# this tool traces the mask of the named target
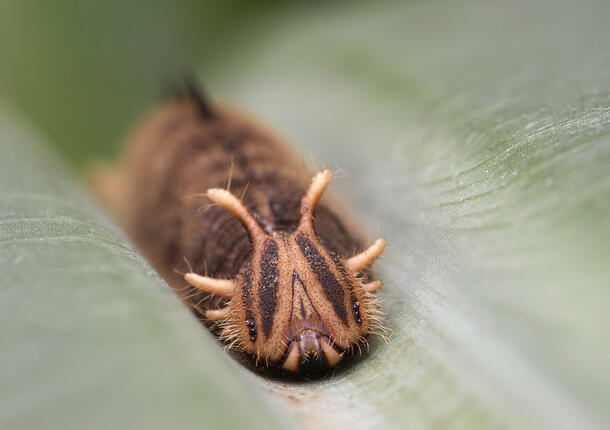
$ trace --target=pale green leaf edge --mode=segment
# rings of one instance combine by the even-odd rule
[[[0,319],[0,429],[85,429],[251,428],[268,428],[277,425],[277,415],[243,375],[245,371],[226,357],[211,335],[188,311],[167,286],[82,191],[66,167],[17,116],[2,109],[0,116]]]

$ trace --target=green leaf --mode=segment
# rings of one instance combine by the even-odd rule
[[[24,131],[14,116],[0,115],[0,290],[0,427],[6,429],[127,428],[219,428],[262,427],[272,424],[268,407],[258,400],[258,390],[246,382],[242,370],[226,358],[210,334],[194,319],[177,298],[81,191],[63,165],[30,133]]]
[[[245,105],[285,133],[306,154],[312,152],[318,163],[347,170],[350,177],[336,184],[366,218],[373,238],[380,232],[390,244],[378,274],[384,281],[385,308],[393,334],[387,344],[375,344],[371,354],[351,371],[309,386],[289,386],[296,393],[316,393],[307,410],[308,418],[323,421],[328,411],[354,425],[438,428],[603,428],[610,420],[609,400],[610,311],[610,34],[608,3],[495,3],[470,1],[451,3],[421,2],[327,6],[292,14],[285,12],[267,21],[261,35],[226,48],[228,60],[215,70],[206,65],[204,75],[238,105]]]

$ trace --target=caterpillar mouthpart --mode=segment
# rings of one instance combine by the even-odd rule
[[[337,351],[328,337],[316,331],[310,329],[306,329],[293,338],[286,350],[286,357],[282,364],[282,368],[293,373],[298,373],[304,363],[308,361],[314,362],[316,366],[322,367],[325,365],[329,368],[333,368],[340,362],[343,357],[343,352]]]

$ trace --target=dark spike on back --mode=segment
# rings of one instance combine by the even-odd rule
[[[184,79],[186,88],[186,96],[190,99],[195,102],[200,112],[202,117],[210,119],[215,117],[214,112],[209,102],[209,100],[197,79],[190,75],[186,75]]]
[[[194,102],[202,118],[211,119],[216,117],[215,112],[208,98],[199,81],[193,73],[183,73],[181,78],[168,80],[163,87],[162,96],[164,99],[185,100],[190,100]]]

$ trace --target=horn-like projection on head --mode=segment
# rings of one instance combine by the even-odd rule
[[[301,202],[300,214],[301,214],[300,226],[304,226],[313,228],[313,219],[316,209],[323,194],[334,177],[333,172],[328,169],[323,169],[315,175],[311,182],[310,186]]]
[[[213,202],[218,204],[233,215],[243,224],[252,240],[266,236],[266,234],[248,210],[238,198],[229,191],[224,189],[215,188],[207,190],[206,194],[207,196]]]

